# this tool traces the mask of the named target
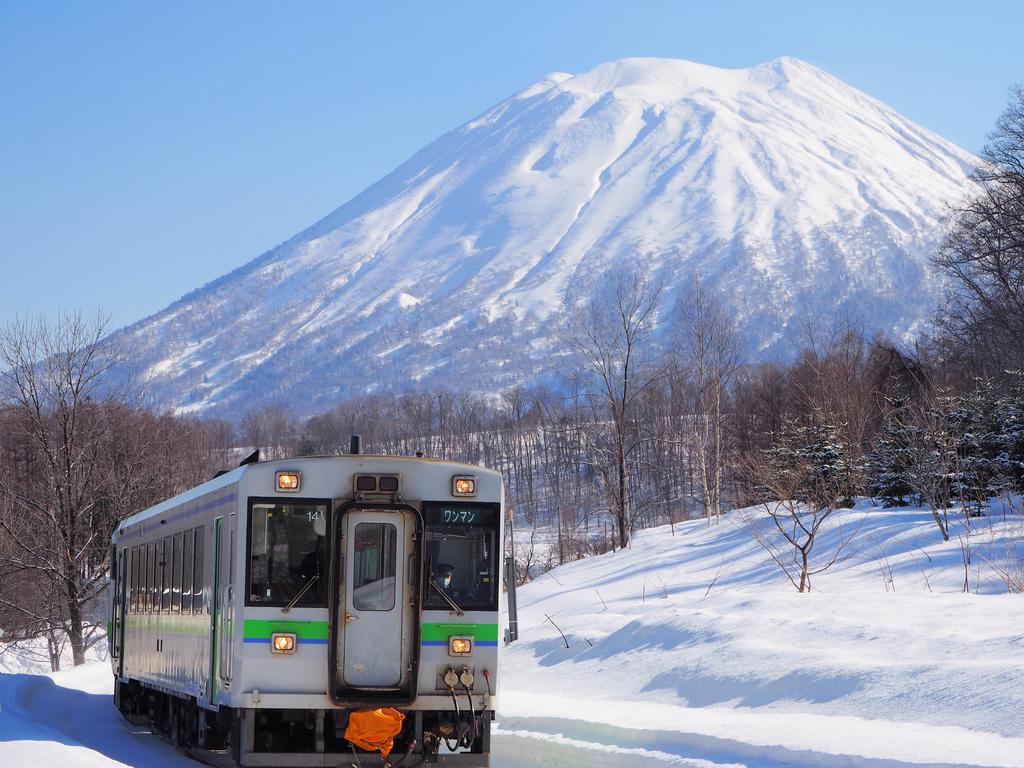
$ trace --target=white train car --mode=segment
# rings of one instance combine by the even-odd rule
[[[149,722],[187,748],[225,755],[244,766],[329,766],[370,765],[440,763],[468,766],[488,766],[490,726],[497,701],[503,504],[501,474],[479,467],[422,458],[351,455],[248,463],[123,521],[112,536],[111,660],[116,680],[115,704],[130,719]]]

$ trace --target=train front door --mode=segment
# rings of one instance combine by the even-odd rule
[[[342,679],[345,686],[356,688],[396,688],[402,683],[403,673],[408,664],[409,633],[409,572],[408,541],[413,528],[409,514],[401,511],[353,510],[344,515],[341,528],[343,560],[342,621]]]

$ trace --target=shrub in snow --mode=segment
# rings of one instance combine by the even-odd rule
[[[836,545],[823,555],[814,549],[822,526],[839,506],[847,506],[854,493],[854,480],[858,469],[848,458],[849,452],[834,424],[800,425],[787,422],[774,445],[748,460],[748,472],[763,497],[760,509],[767,513],[769,523],[750,509],[743,510],[744,518],[754,538],[767,552],[799,592],[811,591],[811,577],[826,570],[839,559],[853,536],[840,533]]]

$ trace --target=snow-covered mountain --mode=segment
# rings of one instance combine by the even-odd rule
[[[630,59],[604,64],[580,75],[552,74],[435,141],[384,178],[319,222],[264,255],[118,334],[140,361],[137,369],[160,402],[185,410],[236,414],[250,405],[282,400],[308,414],[356,391],[434,382],[485,390],[547,375],[559,364],[554,338],[564,323],[566,304],[586,296],[596,277],[621,260],[642,260],[675,291],[696,275],[721,289],[733,307],[749,350],[764,357],[780,353],[793,318],[846,309],[898,337],[914,333],[925,321],[942,287],[927,265],[929,253],[942,234],[948,204],[964,196],[975,157],[806,62],[784,58],[747,69],[726,70],[678,60]]]

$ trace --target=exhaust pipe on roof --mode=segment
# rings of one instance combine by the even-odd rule
[[[361,452],[361,435],[352,435],[350,441],[350,454],[355,455],[359,455]]]

